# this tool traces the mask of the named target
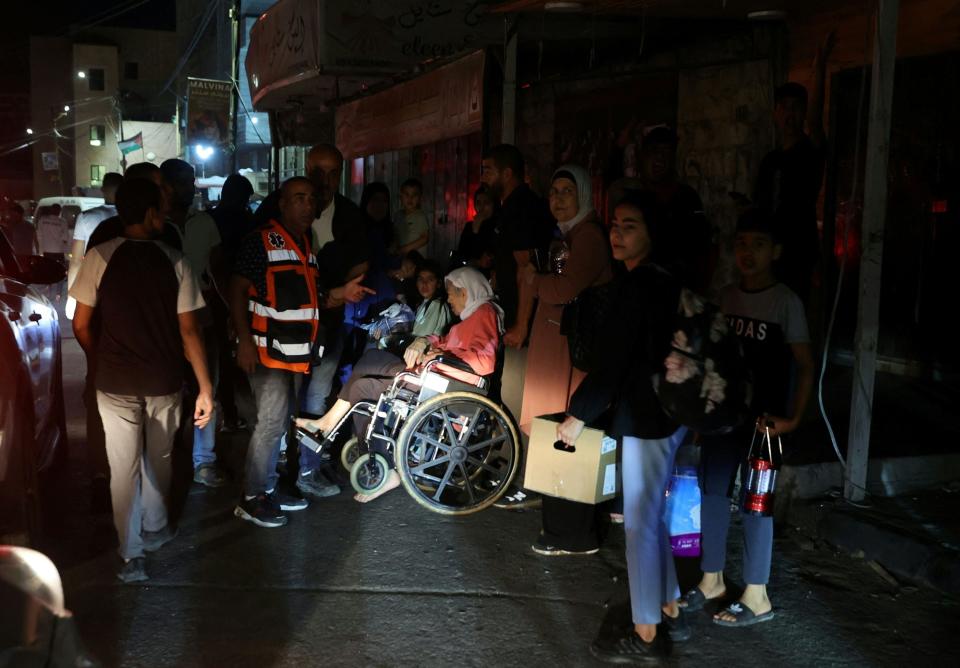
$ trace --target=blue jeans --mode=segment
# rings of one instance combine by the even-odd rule
[[[637,624],[656,624],[660,622],[662,605],[678,598],[680,594],[667,526],[664,521],[665,495],[672,471],[675,454],[685,435],[687,429],[682,427],[673,436],[661,439],[643,439],[627,436],[622,439],[622,453],[624,520],[628,576],[633,622]]]
[[[210,465],[216,463],[216,455],[214,451],[217,428],[217,409],[215,405],[211,415],[211,419],[206,428],[193,427],[193,465],[195,469],[203,465]],[[212,385],[212,392],[215,397],[219,379],[219,343],[213,326],[203,328],[203,338],[208,372]],[[193,406],[188,405],[185,411],[188,420],[192,423]],[[188,373],[195,387],[196,381],[191,368]]]
[[[246,496],[255,496],[274,489],[278,478],[276,469],[279,452],[280,437],[288,428],[290,416],[305,375],[285,370],[268,368],[258,364],[255,370],[249,377],[256,405],[257,422],[250,440],[246,458],[244,492]]]
[[[728,531],[730,522],[730,502],[731,490],[738,468],[745,466],[753,428],[735,430],[732,434],[705,437],[702,444],[700,482],[702,496],[701,505],[702,552],[701,569],[705,572],[715,573],[724,571]],[[740,512],[743,529],[743,579],[746,584],[767,585],[771,568],[773,529],[773,518],[750,515]],[[746,475],[742,472],[741,479],[746,480]]]
[[[344,344],[344,334],[342,330],[338,330],[332,337],[323,353],[320,363],[312,368],[310,376],[306,380],[306,386],[300,402],[300,407],[303,412],[319,416],[325,414],[329,407],[327,401],[332,391]],[[301,447],[299,454],[299,467],[301,475],[315,470],[320,466],[321,462],[320,456],[309,448]],[[285,432],[280,438],[279,449],[286,449],[288,445]]]

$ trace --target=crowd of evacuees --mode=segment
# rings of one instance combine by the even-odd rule
[[[432,225],[421,206],[423,187],[411,177],[393,194],[384,183],[367,183],[358,205],[340,193],[344,159],[334,145],[315,145],[307,156],[305,176],[291,177],[250,212],[252,185],[238,173],[226,179],[218,205],[207,211],[195,209],[194,169],[182,160],[136,164],[102,179],[105,204],[78,217],[69,272],[69,294],[76,302],[72,328],[87,357],[88,453],[94,492],[110,502],[119,543],[118,577],[126,583],[147,580],[146,556],[176,537],[167,513],[172,451],[179,432],[192,446],[194,483],[214,488],[233,483],[217,457],[217,432],[251,432],[234,515],[259,527],[283,527],[291,514],[342,491],[321,456],[290,438],[292,414],[310,432],[328,433],[358,400],[376,400],[392,376],[442,355],[457,358],[480,377],[495,373],[501,355],[503,383],[524,379],[515,421],[526,435],[536,416],[561,413],[556,439],[571,444],[600,417],[622,448],[622,496],[613,507],[584,504],[525,491],[521,475],[496,505],[503,509],[541,507],[542,529],[531,549],[547,558],[596,554],[609,521],[624,524],[633,625],[615,640],[595,642],[590,650],[600,659],[617,663],[661,657],[692,635],[684,615],[727,597],[724,573],[732,487],[758,424],[776,436],[797,428],[812,390],[813,364],[805,314],[819,256],[816,209],[825,158],[819,99],[808,101],[804,87],[790,82],[776,89],[774,114],[780,143],[762,162],[752,202],[742,205],[732,245],[739,279],[729,286],[714,285],[719,245],[696,191],[679,181],[675,165],[678,136],[671,127],[657,126],[644,135],[636,177],[605,185],[605,206],[594,200],[598,178],[576,163],[556,167],[544,198],[527,182],[524,156],[515,145],[497,145],[484,152],[479,187],[471,194],[474,212],[450,257],[427,259]],[[679,445],[695,437],[662,410],[650,379],[670,345],[672,320],[683,288],[714,298],[741,340],[755,382],[750,419],[725,435],[701,436],[702,581],[687,593],[680,592],[663,517],[665,494]],[[772,518],[743,514],[745,591],[712,617],[722,627],[748,626],[772,619],[775,610],[766,590],[772,559]],[[615,297],[605,315],[604,338],[588,370],[573,364],[562,324],[564,307],[586,291],[609,285]],[[406,304],[415,313],[411,334],[399,344],[387,332],[358,326],[390,303]],[[235,394],[251,390],[255,412],[242,417]],[[397,486],[396,472],[388,486],[356,500],[366,503]],[[296,471],[292,486],[280,484],[286,470]]]

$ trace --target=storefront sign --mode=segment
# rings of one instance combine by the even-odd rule
[[[224,145],[230,142],[230,125],[232,90],[232,83],[228,81],[188,78],[187,131],[187,143],[211,146]]]
[[[386,151],[411,147],[482,131],[483,120],[483,85],[486,54],[481,50],[410,81],[398,84],[387,90],[340,106],[336,111],[336,143],[347,159]]]

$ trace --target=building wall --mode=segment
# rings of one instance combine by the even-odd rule
[[[96,43],[101,42],[115,44],[118,48],[118,87],[125,92],[123,103],[124,117],[137,120],[169,122],[175,114],[175,98],[172,90],[162,90],[172,74],[179,56],[177,49],[177,35],[174,31],[144,30],[125,28],[100,28],[85,33],[80,37],[85,41]],[[127,64],[135,65],[137,78],[128,77]]]
[[[101,184],[91,176],[91,167],[96,166],[102,167],[104,172],[120,171],[120,156],[116,146],[120,130],[120,118],[115,97],[120,85],[119,48],[111,45],[73,44],[73,97],[75,105],[72,117],[75,124],[73,149],[76,172],[75,186],[85,188],[97,188]],[[93,78],[88,74],[94,68],[104,70],[103,91],[93,90]],[[105,132],[99,147],[91,144],[91,127],[102,126]],[[81,71],[88,73],[84,79],[76,74]]]
[[[768,60],[680,71],[679,75],[677,125],[680,141],[678,149],[678,166],[682,179],[698,191],[721,248],[720,264],[714,277],[714,287],[721,287],[732,281],[734,268],[730,251],[738,210],[729,194],[732,190],[752,197],[760,160],[775,145],[770,113],[772,106],[772,71]]]

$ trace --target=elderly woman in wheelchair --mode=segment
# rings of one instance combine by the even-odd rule
[[[466,266],[450,273],[445,280],[451,310],[462,319],[443,337],[433,336],[417,339],[405,350],[403,359],[383,350],[369,350],[361,357],[331,410],[317,420],[297,419],[302,443],[318,451],[329,446],[347,420],[353,416],[355,437],[345,444],[341,460],[349,471],[358,501],[367,502],[402,484],[409,494],[424,507],[445,514],[469,514],[493,504],[503,493],[518,469],[519,439],[512,419],[499,403],[499,363],[501,359],[502,312],[484,275]]]

